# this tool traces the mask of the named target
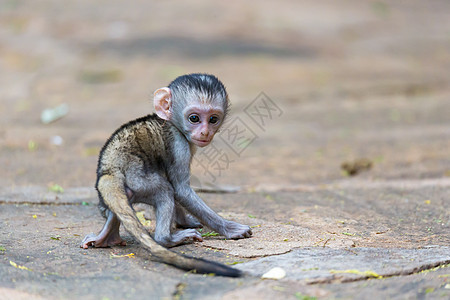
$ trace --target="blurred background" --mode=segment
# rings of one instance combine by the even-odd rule
[[[253,188],[268,185],[323,184],[354,177],[371,180],[441,178],[450,176],[450,1],[370,1],[351,0],[339,1],[131,1],[38,1],[0,0],[0,187],[35,185],[50,186],[56,183],[64,187],[94,186],[98,152],[109,135],[123,123],[152,112],[152,92],[184,73],[201,72],[216,74],[227,87],[232,103],[230,123],[238,126],[248,134],[238,144],[239,152],[218,141],[215,147],[216,155],[201,152],[193,166],[193,174],[201,180]],[[265,110],[264,126],[251,116],[252,108],[264,111],[264,103],[278,110]]]

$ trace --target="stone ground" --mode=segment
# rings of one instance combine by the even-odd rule
[[[450,3],[446,1],[295,1],[257,2],[166,1],[162,2],[138,1],[11,1],[0,2],[0,299],[285,299],[448,299],[450,295],[450,156]],[[183,73],[202,72],[214,73],[227,85],[233,104],[229,121],[209,151],[200,151],[193,165],[193,182],[207,203],[225,217],[251,225],[255,234],[250,239],[229,241],[217,236],[206,237],[204,242],[179,246],[174,251],[227,263],[246,272],[245,278],[233,279],[190,274],[149,260],[147,255],[126,232],[122,232],[129,246],[86,250],[77,247],[85,234],[99,229],[103,222],[95,206],[97,201],[93,187],[98,151],[110,133],[123,123],[152,111],[150,100],[152,92]],[[41,111],[66,104],[69,113],[49,124],[41,123]],[[261,279],[261,275],[274,267],[284,268],[287,276],[279,280]]]

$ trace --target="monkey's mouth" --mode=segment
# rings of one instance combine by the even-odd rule
[[[192,139],[192,140],[194,143],[195,144],[200,147],[203,147],[208,145],[211,141],[212,140],[204,140]]]

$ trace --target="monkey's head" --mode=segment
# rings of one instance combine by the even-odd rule
[[[178,77],[167,86],[154,91],[154,105],[156,113],[162,119],[172,122],[185,136],[188,141],[200,147],[207,146],[212,140],[215,134],[222,125],[227,114],[229,104],[228,95],[224,86],[220,80],[213,75],[203,74],[191,74]]]

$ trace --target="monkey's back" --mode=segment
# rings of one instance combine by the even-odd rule
[[[121,175],[125,176],[127,169],[131,166],[135,167],[140,166],[144,172],[148,172],[165,170],[170,151],[171,143],[171,136],[170,123],[166,123],[157,116],[153,114],[128,122],[115,131],[107,141],[100,152],[97,170],[97,184],[100,177],[106,174],[119,176]]]

